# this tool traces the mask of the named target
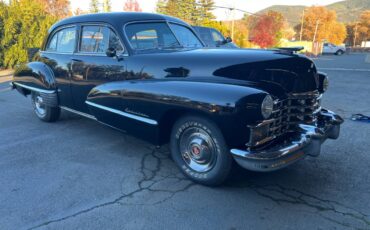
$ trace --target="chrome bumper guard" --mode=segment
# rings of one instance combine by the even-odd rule
[[[319,122],[317,126],[299,124],[299,130],[297,130],[297,135],[278,145],[261,150],[249,150],[231,149],[231,153],[238,164],[242,167],[249,170],[256,171],[265,172],[278,170],[296,162],[301,159],[305,158],[307,155],[312,156],[319,156],[321,149],[321,145],[327,138],[332,139],[337,139],[340,132],[340,126],[343,122],[342,118],[329,110],[323,109],[319,112]]]

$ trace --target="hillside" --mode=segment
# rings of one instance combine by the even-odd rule
[[[370,0],[347,0],[327,5],[326,7],[331,10],[336,10],[338,19],[340,22],[348,22],[355,21],[362,11],[366,10],[370,10]],[[303,9],[307,7],[303,6],[297,6],[277,5],[272,6],[257,12],[262,13],[269,11],[267,10],[272,10],[280,12],[287,18],[288,22],[292,25],[299,24]]]

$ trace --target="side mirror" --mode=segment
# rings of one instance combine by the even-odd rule
[[[233,42],[232,41],[231,37],[226,37],[226,38],[223,43],[225,44],[229,43]]]
[[[108,48],[106,51],[106,55],[109,57],[113,57],[117,56],[116,50],[113,48]]]

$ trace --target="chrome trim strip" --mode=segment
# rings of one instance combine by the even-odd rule
[[[18,86],[22,87],[26,89],[30,89],[29,90],[38,92],[50,94],[55,93],[55,90],[46,90],[33,87],[22,84],[20,83],[14,82],[12,83]]]
[[[149,124],[154,125],[158,125],[158,122],[154,120],[135,115],[118,110],[101,105],[89,101],[85,101],[86,104],[93,106],[100,109],[108,111],[114,113],[136,120]]]
[[[60,107],[61,109],[77,114],[93,120],[98,120],[95,117],[95,116],[81,112],[75,110],[67,107],[61,106]]]

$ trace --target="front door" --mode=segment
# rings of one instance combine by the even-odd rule
[[[86,113],[90,113],[85,102],[90,91],[97,86],[109,82],[123,80],[125,79],[125,71],[126,69],[124,60],[116,57],[108,57],[105,52],[108,48],[116,50],[117,54],[122,54],[124,51],[122,44],[114,31],[110,28],[104,25],[84,25],[80,27],[80,34],[78,50],[72,59],[72,72],[71,87],[74,103],[74,108],[77,110]]]

